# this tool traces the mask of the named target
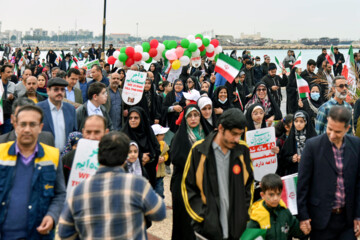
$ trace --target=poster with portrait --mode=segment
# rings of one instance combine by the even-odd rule
[[[95,174],[99,166],[98,160],[97,155],[98,157],[98,149],[99,141],[92,140],[86,139],[80,139],[77,145],[75,156],[74,155],[74,160],[72,165],[67,187],[67,195],[80,183],[91,176]]]
[[[271,151],[272,147],[276,147],[275,127],[269,127],[267,128],[259,129],[246,132],[246,141],[249,147],[250,152],[250,156],[252,161],[254,172],[254,177],[256,181],[261,181],[262,177],[270,173],[276,173],[278,163],[276,154]]]
[[[143,93],[146,80],[146,77],[147,73],[130,70],[128,70],[126,74],[125,84],[124,85],[122,93],[122,100],[128,105],[134,105],[138,103],[139,103],[142,98]]]

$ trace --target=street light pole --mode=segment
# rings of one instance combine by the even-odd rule
[[[101,54],[101,57],[104,61],[105,59],[105,39],[106,23],[106,0],[104,0],[104,10],[103,25],[103,29],[102,44],[102,50],[103,50]]]

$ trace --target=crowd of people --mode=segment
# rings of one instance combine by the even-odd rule
[[[309,59],[305,70],[297,68],[295,52],[289,49],[281,70],[266,54],[263,61],[245,50],[239,58],[234,50],[229,56],[243,63],[242,67],[231,83],[214,70],[217,62],[202,58],[200,66],[184,66],[175,81],[168,81],[162,61],[151,63],[147,70],[145,65],[117,68],[102,61],[88,69],[71,67],[70,62],[74,57],[82,61],[90,61],[101,58],[102,48],[95,49],[94,43],[86,52],[77,47],[57,63],[57,54],[51,49],[41,63],[39,47],[32,52],[30,47],[23,53],[19,47],[14,52],[7,43],[0,66],[0,75],[3,87],[2,104],[3,119],[0,129],[0,239],[53,239],[56,228],[61,239],[147,239],[146,230],[153,222],[165,219],[164,188],[164,177],[170,173],[173,217],[171,239],[239,239],[246,229],[266,229],[266,239],[287,239],[292,237],[318,239],[356,239],[360,234],[360,127],[357,123],[360,115],[360,100],[349,101],[348,81],[341,75],[344,56],[334,47],[336,63],[332,66],[325,58],[326,48],[316,60]],[[275,126],[277,146],[270,150],[277,155],[278,165],[276,172],[267,175],[259,182],[255,180],[249,148],[244,140],[246,131]],[[99,140],[98,160],[99,167],[95,175],[81,183],[71,192],[66,193],[79,139]],[[128,105],[121,99],[128,70],[147,73],[142,99],[134,105]],[[298,215],[293,217],[281,198],[283,185],[280,177],[298,173],[297,192]],[[296,73],[309,84],[310,92],[306,98],[299,98]],[[116,51],[111,44],[105,55],[110,56]],[[360,54],[355,53],[355,61],[360,60]],[[287,112],[280,111],[285,103]],[[25,61],[19,70],[19,61]]]

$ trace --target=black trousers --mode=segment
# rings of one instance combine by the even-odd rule
[[[340,214],[336,214],[332,213],[328,224],[325,229],[322,230],[312,229],[310,233],[310,239],[323,240],[356,240],[353,226],[350,226],[347,224],[345,211],[344,212]]]

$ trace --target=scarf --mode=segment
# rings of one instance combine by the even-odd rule
[[[248,110],[251,105],[258,103],[262,105],[264,109],[265,113],[265,115],[268,115],[270,112],[272,108],[271,106],[271,102],[267,95],[262,101],[256,94],[252,99],[251,98],[247,104],[246,103],[245,109]]]
[[[202,127],[200,123],[197,127],[192,128],[188,126],[187,125],[187,130],[190,142],[193,144],[197,141],[204,139],[205,135]]]
[[[175,94],[176,102],[180,102],[183,97],[183,93],[181,92],[175,92]]]
[[[139,158],[137,158],[137,160],[135,162],[131,163],[132,162],[127,162],[127,165],[129,173],[139,176],[142,176],[142,172]]]
[[[306,136],[306,131],[305,129],[300,131],[299,131],[295,129],[295,138],[296,142],[297,154],[301,156],[302,153],[305,146]]]

